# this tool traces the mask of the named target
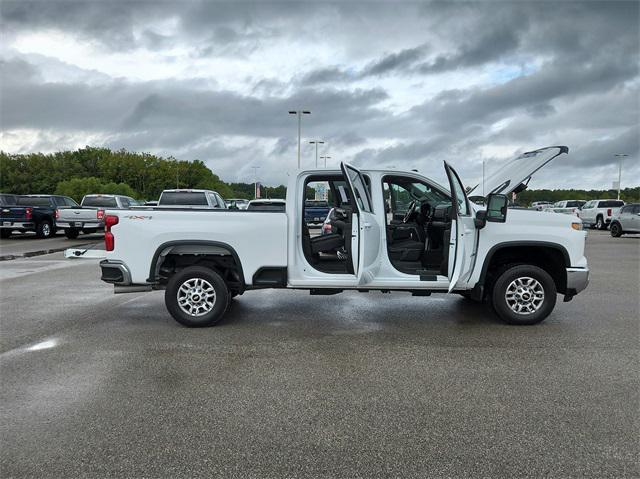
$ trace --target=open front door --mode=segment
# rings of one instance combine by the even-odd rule
[[[358,284],[365,284],[373,280],[379,266],[378,260],[380,244],[380,227],[373,211],[373,206],[369,190],[361,173],[354,167],[345,163],[341,163],[341,169],[347,181],[351,191],[351,198],[353,205],[352,228],[352,249],[351,253],[354,271],[358,279]]]
[[[449,292],[453,290],[460,279],[468,273],[471,266],[472,245],[473,241],[466,241],[465,238],[475,234],[475,226],[471,208],[463,185],[454,169],[450,165],[445,162],[444,165],[449,181],[452,198],[452,217],[448,264]]]

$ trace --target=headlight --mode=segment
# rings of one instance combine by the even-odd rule
[[[579,230],[579,231],[583,229],[583,225],[582,222],[572,222],[571,227],[575,230]]]

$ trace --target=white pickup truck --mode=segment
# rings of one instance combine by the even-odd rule
[[[507,194],[522,191],[532,174],[554,158],[569,151],[566,147],[548,147],[518,156],[485,181],[485,191],[489,192],[486,211],[471,203],[457,173],[445,163],[450,185],[448,189],[417,173],[394,170],[360,170],[343,163],[340,170],[299,171],[290,177],[285,211],[193,210],[151,208],[105,212],[106,259],[101,262],[102,280],[115,285],[115,293],[165,289],[165,305],[176,321],[188,326],[210,326],[220,321],[234,296],[259,288],[287,288],[308,290],[313,294],[334,294],[347,290],[405,291],[419,297],[437,293],[458,293],[474,301],[488,300],[501,319],[512,324],[535,324],[546,318],[554,308],[558,292],[567,301],[587,286],[589,272],[584,254],[585,236],[580,219],[564,215],[547,215],[533,211],[507,209]],[[304,220],[305,197],[310,184],[321,182],[329,190],[329,202],[336,209],[330,234],[312,237]]]

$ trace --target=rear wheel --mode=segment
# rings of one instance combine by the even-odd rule
[[[605,230],[606,228],[606,224],[602,216],[598,216],[596,220],[596,228],[600,230]]]
[[[517,325],[531,325],[543,321],[551,312],[555,306],[557,293],[554,281],[548,273],[539,267],[531,265],[518,265],[509,268],[502,272],[494,283],[492,295],[492,303],[495,311],[505,323]]]
[[[50,222],[46,220],[37,224],[36,229],[36,236],[39,238],[47,238],[51,237],[54,233],[53,232],[53,228]]]
[[[198,266],[191,266],[177,273],[169,279],[165,293],[165,303],[168,310],[174,319],[185,326],[194,327],[212,326],[219,322],[228,308],[230,301],[230,296],[228,288],[225,282],[219,274],[209,268]]]
[[[620,237],[623,233],[622,228],[620,224],[616,222],[615,222],[610,225],[611,236],[614,237]]]
[[[12,232],[11,230],[7,229],[0,229],[0,238],[6,239],[10,237]]]
[[[65,229],[64,232],[65,236],[69,239],[76,239],[79,235],[79,230],[75,229]]]

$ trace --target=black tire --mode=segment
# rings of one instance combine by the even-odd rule
[[[45,239],[52,237],[55,233],[52,225],[50,221],[44,220],[36,225],[36,237]]]
[[[613,222],[610,227],[611,236],[614,237],[620,237],[623,233],[623,231],[621,225],[617,222]]]
[[[11,236],[12,232],[11,230],[7,229],[0,229],[0,238],[5,239],[9,238]]]
[[[518,265],[507,268],[499,275],[494,284],[491,298],[493,307],[500,319],[508,324],[519,325],[532,325],[543,321],[555,307],[557,296],[557,292],[554,280],[545,270],[533,265]],[[507,289],[517,288],[516,281],[521,278],[524,283],[529,282],[523,278],[529,278],[535,280],[540,288],[533,288],[538,292],[542,289],[543,297],[542,301],[532,312],[516,312],[507,301],[506,297]],[[518,294],[522,294],[521,299],[526,302],[530,297],[530,290],[526,289],[522,293],[514,292],[514,299],[512,303],[515,308],[525,307],[524,303],[520,306],[516,298]]]
[[[67,238],[70,239],[76,239],[79,235],[79,230],[75,229],[64,229],[64,233]]]
[[[606,222],[604,220],[602,216],[598,216],[596,219],[596,222],[595,227],[600,230],[606,230],[607,228]]]
[[[230,302],[229,290],[225,282],[219,274],[209,268],[200,266],[191,266],[175,274],[169,279],[165,293],[165,304],[169,312],[176,321],[188,327],[200,327],[213,326],[222,320]],[[191,280],[204,280],[212,289],[215,294],[211,308],[199,316],[187,313],[187,309],[191,309],[198,313],[200,307],[207,309],[207,306],[198,292],[198,285],[192,285],[188,294],[180,291],[181,287]],[[187,302],[183,310],[178,301],[179,292]],[[210,291],[206,285],[199,290]]]

